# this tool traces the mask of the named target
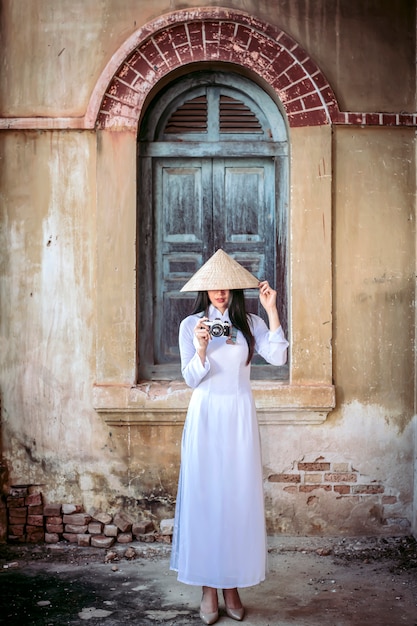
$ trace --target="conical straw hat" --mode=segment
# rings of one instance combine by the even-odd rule
[[[225,290],[254,288],[258,288],[259,280],[241,265],[220,248],[190,279],[182,288],[180,292],[189,291],[203,291],[224,289]]]

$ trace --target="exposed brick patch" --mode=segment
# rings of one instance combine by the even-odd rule
[[[57,543],[62,540],[82,546],[109,548],[116,542],[123,544],[139,541],[171,543],[174,525],[174,519],[161,520],[157,527],[157,522],[150,519],[132,520],[127,512],[120,511],[113,514],[94,509],[88,513],[84,512],[81,504],[63,503],[54,503],[44,504],[42,493],[36,490],[37,485],[20,485],[12,487],[9,494],[6,498],[7,520],[7,540],[11,543],[39,543],[44,542],[50,544]]]
[[[271,474],[268,478],[269,483],[282,483],[282,490],[290,494],[310,494],[314,491],[318,498],[321,492],[333,493],[337,499],[348,498],[351,503],[357,503],[367,498],[381,507],[398,504],[397,496],[385,494],[385,486],[377,481],[373,482],[365,481],[358,470],[349,462],[343,460],[337,461],[329,461],[321,456],[312,461],[297,462],[295,470],[290,473],[283,473]]]

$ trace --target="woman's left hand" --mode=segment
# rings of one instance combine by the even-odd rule
[[[269,285],[268,281],[261,281],[259,284],[259,295],[260,301],[262,305],[266,311],[276,308],[277,292],[273,289]]]

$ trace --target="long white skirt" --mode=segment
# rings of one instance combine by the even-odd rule
[[[223,378],[221,395],[210,393],[208,389],[198,387],[193,392],[183,432],[181,455],[181,465],[176,510],[171,562],[171,569],[178,571],[178,580],[187,584],[220,588],[246,587],[258,584],[265,579],[266,561],[266,539],[261,455],[258,423],[249,380],[240,386],[239,393],[227,393],[227,382]]]

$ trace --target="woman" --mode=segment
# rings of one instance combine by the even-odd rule
[[[255,351],[271,364],[283,365],[286,361],[288,343],[281,328],[276,303],[276,293],[265,280],[261,282],[223,251],[219,249],[180,291],[198,291],[193,313],[180,323],[179,338],[182,374],[187,384],[194,389],[189,405],[182,438],[181,464],[170,568],[178,572],[178,580],[187,584],[202,586],[203,592],[199,615],[205,624],[214,624],[219,617],[217,589],[223,589],[226,611],[230,618],[241,621],[245,615],[237,588],[252,586],[264,580],[267,555],[259,430],[250,382],[250,362]],[[259,288],[259,299],[268,316],[269,328],[259,316],[245,313],[244,288]],[[214,319],[217,327],[214,333],[211,323]]]

